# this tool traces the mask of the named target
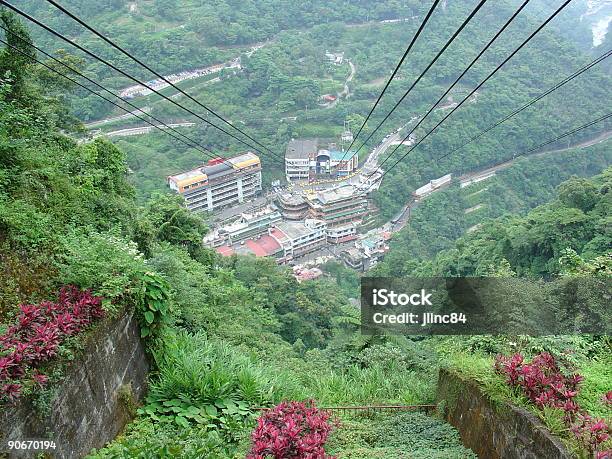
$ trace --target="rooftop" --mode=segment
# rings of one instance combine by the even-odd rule
[[[246,153],[239,155],[229,159],[228,161],[233,165],[234,169],[240,169],[246,167],[260,164],[260,160],[258,156],[251,152],[246,152]]]
[[[190,184],[207,180],[207,175],[202,172],[200,168],[196,169],[168,177],[168,180],[172,180],[174,182],[179,186],[186,186]]]
[[[288,205],[301,205],[305,203],[305,202],[304,198],[300,195],[289,193],[284,193],[279,196],[279,199],[283,204]]]
[[[279,231],[285,236],[290,239],[297,239],[301,237],[306,236],[314,231],[313,230],[312,226],[308,226],[303,222],[280,222],[275,225],[275,230]],[[318,220],[310,219],[309,222],[315,224],[318,222],[323,223],[322,221]],[[273,233],[275,236],[277,235]]]
[[[305,159],[309,158],[311,154],[316,154],[318,147],[318,139],[298,139],[296,140],[292,139],[288,144],[285,155],[286,159]]]
[[[204,165],[189,171],[174,175],[169,176],[168,179],[174,181],[178,185],[183,186],[202,181],[210,178],[214,178],[232,173],[235,170],[254,165],[259,165],[260,161],[258,156],[251,152],[249,152],[230,158],[225,159],[221,162],[210,165]]]
[[[354,157],[357,153],[356,151],[348,151],[346,152],[334,150],[333,151],[329,151],[329,154],[332,161],[347,161]]]
[[[338,201],[353,197],[359,197],[363,196],[363,193],[359,193],[356,186],[350,185],[343,185],[338,187],[318,192],[314,198],[324,204],[332,203]]]
[[[250,239],[245,242],[246,246],[258,257],[270,256],[276,253],[281,249],[281,245],[272,237],[268,235],[263,235],[258,239],[254,240]]]

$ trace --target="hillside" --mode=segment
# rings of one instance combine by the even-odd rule
[[[121,2],[93,7],[85,1],[80,11],[84,19],[101,24],[101,31],[106,33],[105,24],[112,24],[119,43],[144,61],[156,63],[155,69],[164,74],[203,67],[241,57],[242,72],[223,74],[219,82],[196,78],[180,84],[199,100],[214,108],[275,152],[259,151],[267,167],[264,171],[264,182],[280,178],[285,147],[290,138],[339,135],[345,121],[366,113],[418,25],[427,8],[418,3],[377,2],[373,9],[365,2],[286,3],[280,8],[274,1],[249,2],[206,4],[184,2],[164,17],[164,2],[145,2],[130,13],[130,8],[138,3]],[[437,133],[395,169],[375,199],[388,218],[402,206],[389,191],[399,189],[408,194],[422,182],[451,171],[461,172],[511,157],[513,153],[533,146],[535,141],[600,114],[610,105],[610,73],[603,63],[541,101],[534,110],[525,111],[477,143],[441,161],[431,161],[439,152],[457,145],[467,137],[464,133],[477,132],[590,61],[591,55],[563,36],[582,6],[563,12],[479,91],[478,98],[461,109]],[[485,5],[477,15],[478,25],[469,25],[371,141],[361,151],[362,155],[385,135],[413,117],[420,116],[500,26],[518,2],[506,1],[498,5]],[[117,137],[117,144],[127,153],[137,191],[143,199],[164,188],[163,177],[201,164],[203,154],[156,132],[143,136]],[[431,26],[416,43],[411,61],[399,74],[399,80],[412,82],[475,5],[476,1],[450,2],[433,15]],[[524,31],[534,29],[551,7],[545,2],[533,2],[450,95],[457,102],[524,38]],[[194,128],[183,128],[186,134],[205,139],[205,144],[221,154],[230,155],[246,147],[156,96],[134,99],[137,106],[152,108],[152,114],[164,120],[197,122]],[[26,1],[22,3],[28,11],[42,14],[52,26],[79,38],[79,42],[125,66],[127,58],[114,52],[73,23],[58,20],[48,7]],[[319,95],[339,91],[349,71],[348,65],[333,66],[324,59],[326,50],[341,52],[356,66],[356,75],[349,86],[352,96],[331,108],[319,108]],[[74,97],[69,97],[75,114],[83,121],[98,120],[123,113],[77,88]],[[107,86],[117,90],[133,84],[83,55],[83,66]],[[361,137],[363,141],[406,88],[394,83]],[[31,30],[47,50],[62,48],[74,55],[81,54],[34,26]],[[416,132],[418,138],[447,112],[441,110],[430,116]],[[104,132],[143,124],[136,119],[102,126]],[[137,66],[129,70],[146,80],[152,76]],[[263,48],[247,53],[250,44],[267,40]],[[389,18],[411,18],[406,22],[380,24]],[[180,103],[197,112],[200,108],[184,98]],[[217,47],[218,43],[244,44],[237,48]],[[401,148],[393,156],[398,159],[405,149]],[[163,93],[170,95],[177,92],[167,88]],[[249,14],[254,9],[262,11],[260,15]],[[598,125],[594,132],[609,129]]]

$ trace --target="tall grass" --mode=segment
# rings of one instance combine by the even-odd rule
[[[299,394],[299,389],[286,372],[276,373],[252,360],[226,343],[207,339],[204,333],[191,334],[183,332],[166,335],[164,347],[153,354],[158,367],[158,373],[152,380],[150,386],[150,395],[157,399],[188,398],[194,402],[208,404],[225,399],[246,401],[252,406],[262,406],[278,402],[291,394]]]
[[[360,405],[389,403],[406,404],[432,403],[435,397],[435,377],[431,375],[425,375],[421,372],[415,372],[402,369],[376,365],[369,368],[351,367],[343,371],[335,371],[329,370],[312,379],[308,379],[304,381],[305,388],[320,405],[330,406],[339,405]]]

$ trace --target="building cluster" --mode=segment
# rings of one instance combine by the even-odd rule
[[[356,151],[347,152],[338,147],[334,141],[328,141],[320,139],[292,139],[288,144],[285,155],[285,173],[288,181],[303,180],[312,180],[318,177],[343,177],[349,175],[357,170],[358,166],[358,155]]]
[[[220,244],[220,239],[214,239],[205,241],[209,246],[213,246],[220,255],[229,256],[234,254],[245,255],[254,255],[258,257],[273,257],[281,264],[288,263],[297,258],[321,248],[327,244],[325,222],[314,219],[306,219],[300,222],[279,221],[271,224],[267,228],[257,227],[257,235],[242,240],[238,243],[231,245],[227,243]]]
[[[379,232],[373,231],[356,239],[354,247],[349,248],[340,252],[340,258],[350,267],[358,271],[366,271],[374,266],[382,259],[389,249],[388,242],[392,234],[385,231]]]
[[[185,200],[187,208],[193,211],[212,211],[241,203],[256,196],[262,191],[261,168],[260,158],[251,151],[232,158],[216,158],[211,160],[206,164],[190,171],[167,177],[169,187],[182,195]]]
[[[267,232],[268,228],[282,220],[281,214],[274,208],[270,206],[249,213],[242,213],[237,220],[224,226],[213,230],[207,234],[203,241],[206,246],[213,247],[218,247],[226,245],[230,246],[252,237],[255,237]]]
[[[213,229],[203,240],[204,245],[214,249],[222,255],[249,254],[259,257],[273,257],[281,264],[294,264],[294,260],[327,247],[333,248],[347,264],[355,269],[363,270],[374,264],[386,252],[386,244],[379,237],[359,235],[357,230],[371,211],[363,188],[348,183],[330,188],[318,190],[302,190],[276,193],[274,202],[268,199],[268,204],[241,214]],[[260,158],[251,151],[231,158],[214,158],[196,169],[167,177],[169,187],[184,197],[186,207],[193,211],[215,211],[228,207],[233,207],[253,198],[262,191],[261,166]],[[342,152],[317,140],[291,141],[287,159],[306,160],[304,164],[305,175],[325,173],[329,174],[334,167],[338,166],[338,170],[347,173],[357,167],[357,154],[347,155],[347,161],[340,161]],[[295,276],[306,279],[316,273],[308,271],[300,272]],[[296,171],[301,164],[287,169],[288,177]],[[322,252],[312,256],[324,256]]]
[[[334,245],[346,243],[358,239],[357,228],[368,212],[368,203],[364,195],[354,186],[346,185],[337,188],[313,193],[291,194],[280,194],[276,203],[252,213],[243,213],[236,221],[214,230],[204,240],[205,245],[214,248],[222,255],[243,254],[274,257],[281,263],[287,263],[306,254],[316,251],[330,244]]]
[[[352,224],[360,224],[368,213],[368,202],[365,194],[356,186],[349,184],[319,191],[306,191],[300,194],[290,193],[281,194],[277,200],[277,206],[286,220],[300,220],[308,217],[324,220],[329,227],[340,227]]]

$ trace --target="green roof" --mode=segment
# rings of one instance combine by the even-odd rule
[[[357,152],[355,151],[341,152],[343,151],[331,151],[329,152],[331,160],[338,161],[343,160],[347,161],[357,154]]]

